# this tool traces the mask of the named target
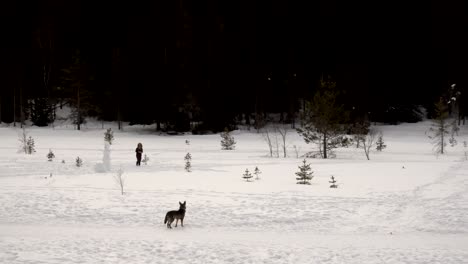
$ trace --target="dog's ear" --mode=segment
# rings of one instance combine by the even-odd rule
[[[185,200],[183,204],[184,204],[185,206],[186,202]]]
[[[182,204],[179,200],[179,204],[182,205]]]

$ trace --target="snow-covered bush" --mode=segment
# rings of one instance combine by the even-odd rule
[[[110,143],[106,142],[104,146],[103,157],[103,166],[105,171],[110,171],[111,167],[110,148]]]
[[[263,173],[258,169],[257,165],[254,170],[254,174],[256,175],[256,178],[254,179],[259,180],[260,179],[259,176],[259,174]]]
[[[83,163],[82,159],[78,156],[75,161],[76,161],[76,165],[77,167],[81,167],[83,164]]]
[[[143,165],[147,165],[147,162],[151,159],[148,158],[146,154],[144,154],[144,159],[143,157],[142,162],[145,164]]]

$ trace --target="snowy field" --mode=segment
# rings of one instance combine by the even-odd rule
[[[221,150],[219,135],[189,135],[169,136],[156,134],[153,127],[125,127],[125,131],[114,131],[115,140],[111,147],[111,172],[96,173],[96,165],[103,162],[104,130],[97,124],[78,131],[64,125],[53,128],[28,128],[29,135],[34,138],[37,152],[32,155],[18,153],[20,128],[0,127],[0,263],[10,264],[19,263],[196,263],[429,263],[468,263],[468,163],[462,142],[468,139],[468,130],[463,126],[456,147],[447,149],[449,154],[437,157],[432,152],[432,146],[425,133],[429,126],[428,122],[378,127],[383,133],[387,148],[382,152],[372,152],[370,162],[366,159],[363,150],[354,147],[336,150],[337,158],[328,160],[308,159],[315,174],[310,186],[296,184],[295,175],[302,160],[295,157],[294,146],[300,147],[300,155],[315,147],[305,143],[292,129],[287,136],[289,158],[270,158],[266,142],[254,131],[235,131],[236,149],[232,151]],[[179,202],[187,201],[187,211],[183,227],[167,229],[163,223],[166,211],[178,209]],[[134,151],[138,142],[143,143],[144,153],[151,159],[146,166],[136,167]],[[241,177],[247,167],[252,172],[256,165],[262,172],[260,181],[246,182]],[[123,169],[126,181],[123,196],[112,178],[119,168]],[[191,152],[193,172],[184,172],[184,155]],[[328,188],[331,174],[336,178],[339,188]],[[56,158],[50,163],[46,157],[51,148]],[[75,167],[76,156],[83,158],[83,167]]]

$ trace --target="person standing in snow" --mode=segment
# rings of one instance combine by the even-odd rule
[[[137,163],[136,161],[136,166],[140,166],[143,150],[142,144],[140,143],[139,142],[135,151],[136,153]]]

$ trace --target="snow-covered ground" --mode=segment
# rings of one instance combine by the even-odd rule
[[[220,135],[191,135],[169,136],[156,134],[151,127],[125,127],[125,131],[114,131],[115,140],[111,147],[111,172],[99,173],[95,170],[103,160],[104,132],[100,124],[90,125],[77,132],[69,124],[50,128],[28,128],[29,135],[34,138],[37,152],[32,155],[18,153],[20,128],[0,127],[0,263],[279,263],[468,263],[468,163],[462,142],[468,139],[468,132],[463,127],[458,139],[460,143],[442,156],[434,156],[430,141],[425,135],[429,122],[378,127],[383,133],[387,148],[382,152],[372,151],[370,161],[366,160],[363,150],[352,148],[337,150],[337,159],[308,159],[314,172],[311,186],[296,185],[295,174],[302,160],[295,157],[293,146],[300,147],[300,155],[311,149],[292,129],[287,137],[289,158],[269,158],[267,145],[261,136],[253,131],[235,131],[236,149],[231,151],[220,150]],[[166,211],[178,209],[178,201],[187,201],[187,212],[183,227],[167,229],[163,223]],[[143,144],[144,152],[150,159],[147,165],[135,166],[135,149],[138,142]],[[253,171],[256,165],[262,172],[260,181],[246,182],[241,178],[245,170]],[[126,181],[123,196],[112,178],[121,167]],[[184,172],[184,155],[191,152],[193,172]],[[339,188],[328,188],[331,174],[336,178]],[[46,160],[50,148],[57,157],[51,162]],[[83,158],[83,167],[75,167],[76,156]]]

